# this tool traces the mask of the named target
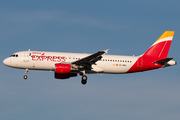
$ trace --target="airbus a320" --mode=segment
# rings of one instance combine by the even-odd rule
[[[27,79],[27,75],[29,70],[43,70],[54,71],[54,75],[56,79],[67,79],[71,77],[76,77],[78,74],[82,76],[82,78],[81,82],[83,85],[87,83],[87,78],[86,74],[106,73],[109,74],[123,74],[130,73],[139,72],[171,66],[176,65],[176,61],[173,61],[171,57],[167,57],[172,40],[174,35],[174,31],[165,31],[157,40],[144,54],[137,56],[132,56],[110,55],[105,55],[108,51],[108,49],[104,51],[100,51],[96,53],[92,54],[73,53],[57,52],[29,51],[23,51],[17,52],[13,54],[9,57],[4,60],[3,63],[7,66],[15,68],[24,69],[25,69],[25,72],[24,79]]]

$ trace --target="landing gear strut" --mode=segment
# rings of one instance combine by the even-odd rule
[[[82,76],[82,80],[81,82],[84,86],[87,82],[87,76],[85,74],[85,70],[84,70],[82,71],[81,71],[80,75]]]
[[[28,69],[26,69],[25,72],[26,76],[25,74],[23,78],[26,80],[28,78],[27,73],[28,75]]]

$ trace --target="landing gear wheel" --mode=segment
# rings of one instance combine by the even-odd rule
[[[24,75],[23,79],[24,78],[26,80],[28,78],[27,75]]]
[[[87,80],[82,80],[81,82],[84,86],[87,82]]]
[[[82,80],[87,80],[87,76],[85,75],[83,75],[82,78]]]
[[[87,83],[87,77],[88,76],[84,75],[83,74],[81,83],[84,85]]]

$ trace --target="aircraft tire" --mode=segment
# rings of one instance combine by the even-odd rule
[[[87,82],[87,80],[82,80],[81,82],[84,86]]]
[[[83,74],[81,83],[84,85],[87,83],[87,77],[88,76],[84,75]]]
[[[85,75],[83,75],[82,78],[82,80],[87,80],[87,76]]]
[[[27,75],[24,75],[23,79],[24,78],[26,80],[28,78]]]

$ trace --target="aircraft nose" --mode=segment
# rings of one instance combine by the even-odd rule
[[[7,65],[8,61],[7,63],[7,59],[4,59],[3,62],[4,65]]]
[[[12,60],[9,56],[9,58],[7,58],[3,60],[3,64],[9,67],[17,67],[17,65],[16,61]]]

